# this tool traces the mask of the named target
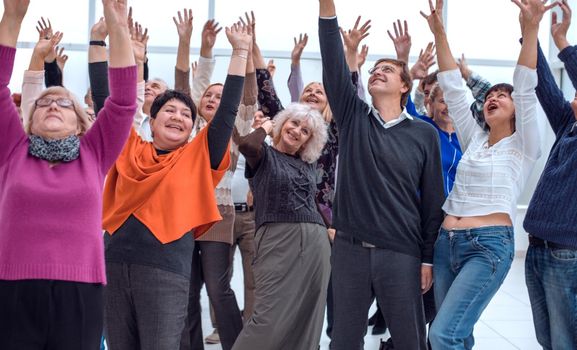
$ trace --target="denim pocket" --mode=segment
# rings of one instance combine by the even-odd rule
[[[551,251],[551,255],[554,259],[564,261],[569,261],[567,262],[573,261],[577,261],[577,250],[563,249],[552,249]]]
[[[512,243],[511,239],[505,236],[497,235],[478,235],[473,238],[471,242],[474,248],[484,253],[492,264],[494,272],[500,263],[507,260],[512,261],[514,257],[514,252],[512,248]]]

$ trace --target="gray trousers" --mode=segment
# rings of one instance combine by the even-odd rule
[[[261,226],[255,236],[255,244],[256,248],[253,269],[255,280],[255,299],[254,312],[245,325],[232,350],[253,350],[257,349],[268,350],[316,350],[319,346],[324,316],[327,286],[330,273],[330,247],[325,226],[309,223],[269,223]]]
[[[136,264],[106,263],[108,285],[104,288],[105,330],[106,341],[110,350],[163,350],[178,349],[187,311],[189,288],[189,279],[178,274],[155,268]]]
[[[337,232],[332,253],[332,280],[334,303],[334,321],[332,335],[331,350],[356,350],[363,349],[363,339],[367,329],[367,317],[368,311],[375,297],[382,308],[383,314],[397,350],[427,350],[423,301],[420,287],[421,261],[416,257],[380,248],[367,248],[362,246],[360,241]]]

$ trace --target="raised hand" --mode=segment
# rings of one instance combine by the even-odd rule
[[[443,21],[441,15],[443,11],[443,0],[436,0],[435,6],[433,6],[432,0],[429,0],[430,15],[426,15],[422,10],[420,13],[427,21],[430,29],[433,34],[439,34],[444,33],[444,26]]]
[[[42,16],[40,21],[38,19],[36,29],[39,34],[39,39],[49,39],[53,36],[53,31],[50,20],[47,17],[47,24],[43,17]]]
[[[57,31],[54,35],[52,35],[50,39],[46,39],[42,38],[38,41],[34,48],[33,53],[37,57],[42,58],[42,60],[46,60],[47,57],[52,55],[55,57],[54,51],[56,46],[57,46],[63,37],[63,33]]]
[[[461,56],[462,57],[457,59],[457,64],[464,80],[468,80],[472,72],[468,65],[468,64],[463,53]]]
[[[368,55],[369,48],[368,45],[363,44],[363,45],[360,51],[357,55],[357,64],[360,71],[360,69],[364,64]]]
[[[216,23],[214,19],[211,19],[206,22],[203,28],[201,45],[206,48],[210,50],[215,46],[216,40],[218,34],[222,29],[217,21]]]
[[[3,18],[9,18],[10,20],[14,20],[21,23],[27,11],[30,1],[28,0],[4,0],[4,11]]]
[[[101,17],[98,22],[96,22],[93,26],[92,25],[90,39],[96,41],[104,41],[108,35],[107,27],[105,22],[104,17]]]
[[[146,50],[147,42],[149,38],[148,33],[148,28],[143,29],[142,25],[137,22],[136,21],[133,25],[131,32],[131,38],[132,48],[134,56],[136,62],[142,64],[145,62],[146,54]]]
[[[128,22],[127,7],[126,0],[102,0],[103,6],[104,16],[106,23],[108,31],[110,31],[114,28],[125,28],[128,32]]]
[[[198,62],[197,61],[193,61],[195,62],[192,62],[191,67],[192,79],[194,79],[195,78],[198,66]]]
[[[252,36],[248,32],[247,27],[239,23],[234,23],[231,27],[227,27],[225,30],[227,38],[229,42],[233,48],[233,50],[246,50],[247,54],[252,41]]]
[[[256,41],[256,23],[255,16],[253,11],[250,12],[250,18],[248,12],[245,12],[246,23],[245,20],[241,17],[239,17],[240,20],[242,24],[247,26],[250,27],[250,32],[252,36],[253,40],[253,45]]]
[[[362,16],[359,16],[356,21],[353,28],[345,32],[341,27],[340,29],[346,48],[348,52],[357,52],[360,42],[370,34],[369,30],[371,27],[371,20],[366,21],[359,29],[359,24]]]
[[[271,78],[274,77],[275,71],[276,73],[276,66],[274,62],[274,59],[270,59],[267,64],[267,70],[269,71]]]
[[[562,0],[559,4],[562,11],[563,16],[561,22],[558,22],[558,17],[556,12],[552,12],[552,16],[551,33],[556,46],[560,50],[562,50],[569,45],[567,38],[567,33],[571,23],[572,12],[566,0]]]
[[[538,28],[540,22],[545,12],[554,7],[559,3],[555,2],[545,6],[547,0],[510,0],[514,3],[520,8],[521,14],[521,18],[523,31],[528,28]]]
[[[133,11],[132,7],[130,5],[127,17],[127,22],[129,30],[129,32],[132,32],[134,26]]]
[[[64,47],[55,47],[55,50],[54,50],[56,62],[58,66],[62,72],[64,71],[64,67],[69,57],[65,54],[63,53],[64,51]]]
[[[299,38],[294,37],[294,46],[291,55],[292,64],[297,66],[300,62],[300,60],[302,53],[308,42],[308,36],[305,32],[304,36],[303,34],[299,34]]]
[[[178,20],[173,16],[173,20],[176,26],[178,34],[180,40],[186,40],[190,41],[193,29],[193,18],[191,9],[183,9],[184,17],[179,10],[178,13]]]
[[[434,44],[430,41],[425,49],[420,51],[418,59],[415,64],[411,67],[410,72],[412,79],[416,80],[425,78],[428,74],[429,69],[436,63],[435,61]]]
[[[410,50],[412,45],[411,38],[408,32],[408,25],[406,19],[404,22],[404,28],[401,24],[401,20],[397,20],[397,22],[393,23],[395,35],[394,37],[388,29],[387,32],[391,40],[393,41],[396,53],[397,53],[397,59],[402,61],[408,64]]]

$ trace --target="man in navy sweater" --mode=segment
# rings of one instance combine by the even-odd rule
[[[538,78],[537,95],[556,137],[546,165],[530,203],[524,222],[524,228],[529,234],[530,245],[526,256],[526,282],[529,293],[537,339],[543,349],[577,349],[577,341],[577,170],[577,94],[571,103],[565,100],[562,92],[556,84],[545,57],[539,47],[537,67]],[[575,88],[577,88],[577,46],[570,46],[566,36],[569,27],[571,13],[566,1],[560,3],[564,19],[558,24],[555,13],[551,30],[555,44],[560,50],[558,58],[564,62],[567,73]]]
[[[339,157],[337,186],[333,211],[333,225],[337,231],[332,254],[332,269],[334,301],[334,322],[331,350],[349,350],[362,349],[369,306],[376,296],[385,313],[385,318],[397,349],[426,350],[426,339],[422,295],[431,287],[433,246],[443,217],[441,208],[444,198],[439,142],[437,132],[431,125],[410,116],[404,108],[413,83],[405,62],[388,59],[379,60],[369,72],[368,90],[373,102],[372,106],[358,98],[351,82],[349,70],[346,63],[333,0],[320,0],[319,36],[323,66],[323,79],[326,92],[339,132]],[[353,29],[345,34],[345,39],[359,43],[368,28],[368,23],[358,28],[358,22]]]

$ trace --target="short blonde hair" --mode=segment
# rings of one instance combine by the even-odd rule
[[[77,98],[67,89],[63,87],[59,86],[54,86],[44,90],[40,94],[36,99],[31,107],[29,118],[29,122],[26,128],[26,132],[31,135],[32,126],[34,122],[33,116],[37,108],[36,105],[36,100],[43,98],[48,95],[55,95],[64,96],[70,99],[73,103],[73,107],[77,117],[78,128],[80,129],[78,136],[84,135],[92,125],[92,123],[89,116],[86,112],[81,104],[79,103]]]
[[[301,103],[292,103],[274,117],[275,125],[273,131],[273,144],[277,145],[280,140],[282,128],[287,121],[294,119],[301,121],[307,121],[311,128],[312,134],[310,138],[301,148],[297,153],[302,160],[308,163],[313,163],[319,158],[326,143],[328,135],[327,128],[327,124],[320,113],[309,105]]]

